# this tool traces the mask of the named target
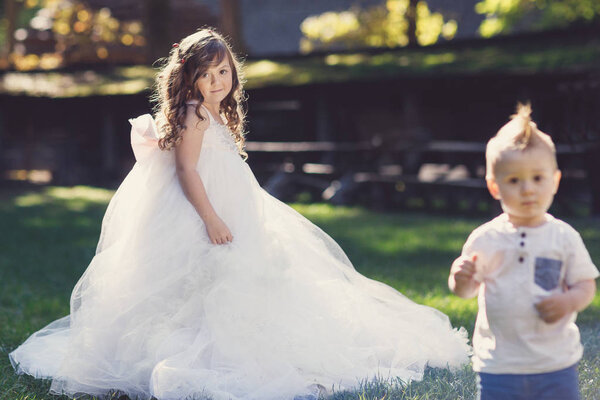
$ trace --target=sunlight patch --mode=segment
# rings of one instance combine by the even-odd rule
[[[112,198],[114,191],[106,189],[86,186],[76,186],[72,187],[54,187],[47,189],[46,194],[54,199],[69,200],[77,199],[97,203],[106,203]]]

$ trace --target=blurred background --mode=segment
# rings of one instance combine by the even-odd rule
[[[26,185],[91,185],[115,188],[133,165],[128,119],[152,110],[149,98],[160,57],[167,56],[172,44],[203,26],[214,26],[228,36],[237,53],[244,57],[248,99],[248,162],[265,188],[284,201],[361,205],[380,210],[412,209],[487,214],[497,211],[483,181],[485,143],[514,111],[517,101],[531,101],[538,126],[556,140],[563,179],[555,207],[561,215],[600,215],[600,6],[599,0],[170,0],[3,0],[0,6],[0,185],[7,188]]]

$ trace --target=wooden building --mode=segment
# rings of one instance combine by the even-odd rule
[[[599,151],[600,135],[600,39],[598,26],[584,29],[519,35],[490,40],[459,40],[425,48],[409,48],[247,60],[249,162],[263,183],[285,200],[295,200],[299,192],[341,203],[363,203],[379,207],[413,206],[458,207],[468,211],[478,208],[480,200],[490,202],[483,186],[483,146],[513,111],[517,101],[531,101],[539,128],[551,134],[559,146],[559,160],[565,176],[559,199],[566,209],[590,208],[594,214],[600,213]],[[154,73],[150,67],[139,66],[65,72],[5,73],[0,79],[0,166],[6,179],[26,179],[48,176],[54,184],[116,184],[134,162],[129,147],[129,127],[126,119],[151,110],[147,100]],[[421,204],[428,199],[435,204]]]

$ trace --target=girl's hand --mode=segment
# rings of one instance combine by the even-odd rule
[[[225,244],[229,243],[234,239],[230,231],[226,225],[218,216],[214,215],[214,216],[205,221],[206,229],[211,243],[216,244]]]
[[[575,311],[569,292],[552,295],[535,304],[535,306],[542,320],[547,323],[553,323],[561,319],[566,315]]]

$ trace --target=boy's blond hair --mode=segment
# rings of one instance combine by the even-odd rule
[[[503,154],[513,151],[524,151],[537,148],[545,149],[549,151],[552,156],[554,168],[557,168],[556,153],[555,145],[549,135],[539,130],[536,125],[531,119],[531,105],[518,103],[517,112],[511,116],[511,120],[502,127],[493,138],[488,141],[486,148],[486,179],[493,179],[495,175],[494,171],[498,163],[502,158]]]

